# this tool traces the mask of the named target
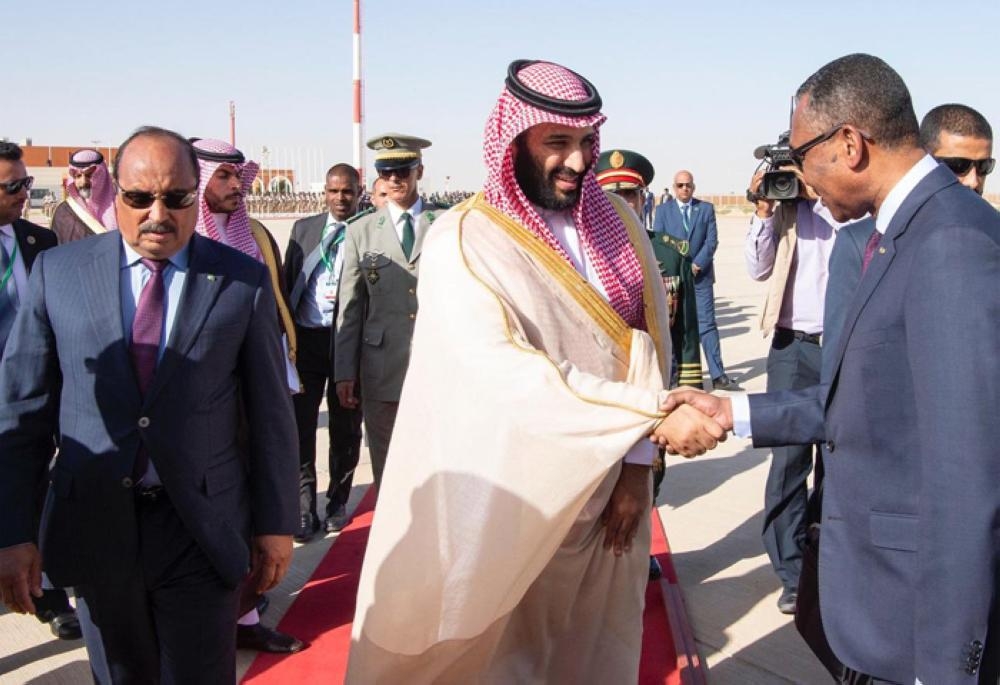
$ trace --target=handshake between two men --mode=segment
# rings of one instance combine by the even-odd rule
[[[733,429],[732,403],[729,398],[718,397],[693,388],[685,388],[671,391],[660,409],[668,414],[650,435],[649,439],[672,454],[679,454],[685,457],[698,456],[716,447],[719,442],[725,441],[728,431]]]

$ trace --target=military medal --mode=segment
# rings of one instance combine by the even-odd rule
[[[380,277],[377,270],[373,269],[370,269],[367,275],[367,279],[370,285],[374,286],[378,281]]]

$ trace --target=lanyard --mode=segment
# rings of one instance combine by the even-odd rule
[[[2,277],[0,277],[0,292],[2,292],[6,287],[13,273],[14,264],[18,250],[17,242],[15,238],[13,252],[11,253],[8,266]]]
[[[327,270],[333,272],[333,265],[329,255],[330,250],[342,243],[345,237],[346,231],[341,231],[340,234],[335,237],[330,247],[326,249],[323,249],[322,245],[328,233],[331,223],[324,226],[321,236],[320,246],[321,250],[321,258]],[[333,226],[337,226],[337,224],[332,224]]]

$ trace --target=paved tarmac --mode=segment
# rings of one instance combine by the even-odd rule
[[[770,567],[760,540],[763,492],[770,452],[751,448],[747,441],[730,437],[717,451],[694,460],[670,458],[658,504],[666,529],[696,640],[712,685],[826,684],[830,680],[798,636],[790,619],[775,608],[780,586]],[[742,253],[748,217],[735,215],[718,217],[720,243],[716,258],[717,317],[727,371],[750,391],[763,391],[768,341],[760,335],[756,322],[766,286],[747,278]],[[0,684],[77,685],[91,682],[83,643],[54,640],[48,629],[33,618],[10,614],[0,607]],[[274,626],[335,539],[333,534],[305,545],[297,545],[292,568],[280,586],[270,593],[271,606],[263,621]],[[372,481],[366,449],[357,473],[351,506],[359,501],[364,485]],[[265,220],[283,249],[286,244],[292,220]],[[318,454],[327,451],[325,407],[318,436]],[[238,662],[240,675],[247,669],[255,654],[241,651]],[[329,478],[325,464],[318,464],[321,491]],[[39,212],[31,217],[38,223],[47,223]]]

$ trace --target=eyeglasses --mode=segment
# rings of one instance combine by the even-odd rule
[[[989,158],[974,160],[969,158],[959,157],[934,157],[938,162],[948,167],[955,175],[960,177],[966,175],[974,166],[979,176],[985,176],[991,173],[994,169],[996,160],[993,158]]]
[[[689,188],[694,189],[694,182],[675,182],[674,185],[675,188]]]
[[[790,149],[788,154],[791,160],[800,171],[803,169],[804,161],[806,155],[808,151],[832,138],[841,129],[846,125],[846,121],[836,125],[827,131],[821,134],[801,145]]]
[[[34,179],[31,175],[23,178],[8,182],[0,183],[0,188],[2,188],[7,195],[14,195],[18,193],[23,189],[28,190],[32,187]]]
[[[161,199],[166,209],[177,210],[189,207],[197,200],[197,189],[189,190],[173,190],[158,194],[143,191],[127,190],[117,187],[125,205],[135,209],[146,209],[152,206],[157,199]]]
[[[393,176],[395,176],[401,180],[406,180],[417,166],[414,166],[383,169],[377,169],[380,178],[388,180]]]

